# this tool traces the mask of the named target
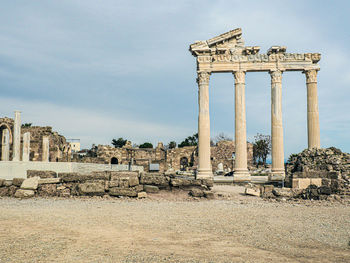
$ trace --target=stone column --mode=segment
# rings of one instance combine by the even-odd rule
[[[30,151],[30,132],[27,132],[23,134],[23,148],[22,161],[27,162],[29,161]]]
[[[198,101],[199,105],[198,128],[198,163],[197,178],[209,178],[213,176],[212,171],[211,165],[210,150],[210,127],[209,104],[209,86],[210,72],[198,72],[198,76],[197,80],[198,86]]]
[[[42,149],[42,161],[45,162],[49,162],[49,136],[43,136]]]
[[[4,161],[9,161],[10,145],[10,134],[8,129],[4,129],[2,133],[2,153],[1,160]]]
[[[246,181],[251,179],[249,172],[247,168],[247,151],[246,128],[246,121],[245,98],[245,71],[238,71],[234,72],[235,84],[235,159],[234,174],[233,181]]]
[[[272,148],[272,173],[269,177],[270,181],[277,180],[283,180],[285,175],[284,160],[283,134],[282,111],[282,70],[270,71],[271,79],[271,126]]]
[[[320,148],[320,138],[319,115],[318,107],[317,84],[317,70],[308,70],[304,71],[306,76],[307,92],[307,116],[308,138],[308,149],[316,148]]]
[[[19,111],[15,111],[14,128],[13,147],[13,161],[20,161],[20,151],[21,133],[21,112]]]

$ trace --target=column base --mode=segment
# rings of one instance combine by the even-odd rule
[[[251,179],[251,176],[248,170],[235,170],[233,174],[233,182],[245,182],[249,181],[250,183]]]
[[[213,178],[213,175],[212,170],[198,170],[196,175],[196,179],[208,179]]]
[[[283,170],[273,170],[268,176],[268,180],[269,182],[273,182],[284,181],[285,177],[285,171]]]

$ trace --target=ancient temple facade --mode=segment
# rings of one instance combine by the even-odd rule
[[[272,154],[272,171],[269,177],[270,181],[283,180],[285,175],[284,159],[282,108],[282,75],[289,71],[299,71],[306,75],[307,106],[308,148],[320,148],[320,134],[317,89],[317,73],[321,67],[317,64],[321,58],[320,53],[286,53],[286,46],[274,46],[269,49],[266,54],[260,54],[260,46],[245,46],[242,36],[242,30],[238,28],[205,41],[198,41],[190,45],[189,51],[196,57],[197,65],[198,101],[199,105],[198,126],[199,141],[198,152],[198,170],[197,177],[204,178],[212,176],[210,141],[209,87],[210,74],[225,72],[232,73],[235,81],[235,140],[236,158],[234,170],[234,181],[250,181],[247,158],[245,84],[245,77],[247,72],[268,72],[271,77],[271,120]]]

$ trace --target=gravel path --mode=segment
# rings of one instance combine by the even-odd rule
[[[238,195],[240,189],[226,186],[216,190],[227,193],[232,189],[237,195],[233,200],[188,200],[184,198],[165,198],[162,194],[145,200],[88,198],[72,199],[36,199],[20,200],[8,198],[0,199],[0,262],[183,262],[350,262],[350,209],[348,205],[333,203],[326,206],[319,203],[296,204],[267,202],[258,198]]]

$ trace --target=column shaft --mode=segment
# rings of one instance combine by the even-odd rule
[[[13,161],[20,161],[20,151],[21,133],[21,115],[20,111],[15,111],[14,128],[13,148]]]
[[[30,132],[27,132],[23,134],[23,146],[22,161],[27,162],[29,161],[30,151]]]
[[[42,161],[45,162],[49,162],[49,137],[47,136],[43,136],[42,141],[43,139],[42,146]]]
[[[198,72],[198,76],[197,80],[198,84],[198,101],[199,105],[198,128],[198,165],[197,178],[206,178],[214,176],[212,173],[210,153],[210,126],[209,103],[209,86],[210,72]]]
[[[307,90],[307,116],[308,138],[308,149],[316,148],[320,148],[320,138],[319,115],[318,107],[317,84],[317,70],[309,70],[304,72],[306,76]]]
[[[235,82],[235,155],[234,178],[235,181],[241,181],[250,180],[250,175],[247,168],[247,151],[246,128],[245,89],[245,71],[238,71],[234,72]]]
[[[2,133],[2,151],[1,160],[4,161],[9,161],[10,142],[10,134],[8,129],[4,129]]]
[[[272,176],[270,176],[270,180],[276,179],[280,179],[285,176],[284,161],[283,133],[282,110],[282,72],[279,70],[270,72],[271,78],[271,126],[272,148]]]

